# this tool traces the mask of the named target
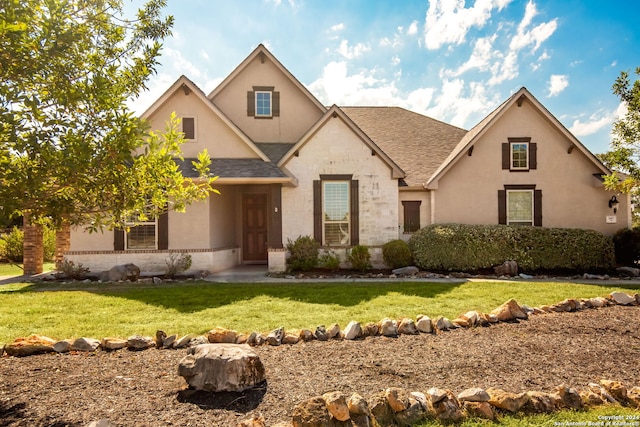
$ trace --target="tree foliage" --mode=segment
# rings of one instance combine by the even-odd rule
[[[55,223],[89,224],[91,229],[120,226],[133,217],[142,220],[168,209],[183,210],[187,204],[208,196],[213,178],[209,177],[209,156],[203,152],[194,166],[203,178],[193,181],[184,179],[173,159],[181,157],[180,146],[183,140],[178,119],[172,117],[164,134],[151,133],[145,122],[134,116],[126,102],[138,96],[157,67],[163,39],[170,35],[174,17],[161,15],[166,0],[148,0],[131,19],[126,18],[122,0],[0,0],[0,203],[4,217],[27,212],[34,223],[50,217]]]
[[[613,86],[613,93],[618,96],[627,108],[627,114],[615,122],[613,126],[613,138],[610,151],[600,156],[602,161],[615,172],[606,178],[605,184],[608,189],[616,190],[627,193],[633,192],[640,184],[640,129],[640,79],[631,83],[629,72],[621,72]],[[640,66],[635,71],[635,75],[640,75]]]

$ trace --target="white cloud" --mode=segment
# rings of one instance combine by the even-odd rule
[[[391,60],[392,65],[395,66],[399,65],[401,62],[401,60],[399,56],[398,55],[394,55]]]
[[[207,60],[209,59],[209,55],[208,54],[203,48],[200,53],[200,54],[203,59]]]
[[[333,32],[337,32],[341,31],[345,29],[345,24],[343,23],[339,23],[334,25],[329,29]]]
[[[569,86],[568,76],[564,75],[551,75],[548,85],[548,97],[556,96],[565,89]]]
[[[551,58],[547,51],[548,50],[544,50],[542,54],[537,58],[536,62],[535,62],[531,64],[531,68],[533,71],[537,71],[542,66],[542,62],[545,61],[549,60]]]
[[[519,74],[519,69],[517,59],[517,53],[513,51],[509,51],[507,55],[503,56],[502,54],[498,55],[502,60],[495,62],[491,68],[492,77],[486,83],[491,86],[497,85],[505,81],[512,80],[516,78]]]
[[[485,113],[499,102],[495,99],[489,99],[485,90],[485,85],[480,82],[472,82],[467,85],[464,80],[460,79],[449,80],[445,79],[442,84],[441,93],[435,100],[435,106],[430,108],[425,111],[427,115],[460,127],[464,127],[472,115],[480,112]]]
[[[473,27],[482,28],[491,17],[491,13],[496,7],[499,11],[506,6],[511,0],[475,0],[474,5],[466,9],[464,0],[431,0],[426,16],[425,27],[425,43],[427,48],[431,50],[435,50],[446,44],[451,44],[458,45],[464,42],[467,33]]]
[[[627,112],[627,107],[624,103],[620,103],[614,111],[601,110],[593,114],[583,121],[579,118],[574,120],[573,125],[568,129],[577,137],[582,137],[594,134],[602,130],[607,128],[611,129],[614,121],[625,116]]]
[[[481,71],[485,71],[489,69],[491,59],[493,55],[492,48],[493,43],[496,39],[496,35],[478,39],[475,44],[473,51],[469,59],[461,66],[456,70],[446,70],[444,74],[449,76],[456,77],[470,70],[477,69]]]
[[[199,79],[204,77],[204,72],[193,63],[185,58],[180,51],[167,47],[164,50],[164,58],[169,58],[169,61],[163,59],[164,65],[170,67],[178,74],[183,74],[192,79]]]
[[[518,26],[517,33],[510,42],[510,49],[513,51],[518,51],[530,45],[534,45],[532,51],[535,52],[545,40],[546,40],[554,33],[557,28],[557,19],[537,25],[531,29],[528,28],[534,18],[538,13],[535,4],[530,0],[525,7],[525,14],[522,20]]]
[[[364,53],[371,50],[370,46],[360,43],[357,44],[353,47],[349,47],[348,40],[342,40],[338,49],[338,51],[341,55],[347,59],[352,59],[358,57]]]
[[[410,25],[406,33],[408,35],[416,35],[418,32],[418,21],[413,21]]]

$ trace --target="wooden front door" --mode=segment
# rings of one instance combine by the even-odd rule
[[[266,262],[268,257],[267,248],[268,250],[268,235],[267,194],[243,194],[243,260],[247,262]]]

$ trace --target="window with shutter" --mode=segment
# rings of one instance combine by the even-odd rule
[[[525,225],[542,226],[542,190],[535,190],[535,185],[505,185],[504,190],[498,190],[498,223],[510,225]]]
[[[274,90],[274,86],[254,86],[252,91],[247,91],[247,116],[256,118],[267,119],[280,116],[280,93]]]
[[[502,169],[508,170],[516,172],[521,171],[528,171],[533,169],[537,169],[537,144],[531,142],[531,137],[519,137],[515,138],[508,138],[509,142],[502,144]]]
[[[321,175],[320,179],[313,182],[314,206],[314,238],[323,245],[338,246],[351,246],[359,244],[359,185],[358,180],[352,180],[352,175]]]

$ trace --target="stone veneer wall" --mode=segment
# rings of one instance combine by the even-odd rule
[[[42,273],[43,271],[44,254],[43,249],[43,229],[41,225],[37,224],[31,224],[29,220],[29,215],[25,212],[23,225],[24,237],[23,255],[24,275],[33,275]]]

